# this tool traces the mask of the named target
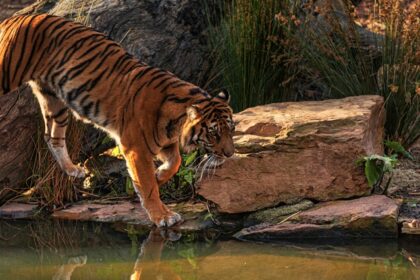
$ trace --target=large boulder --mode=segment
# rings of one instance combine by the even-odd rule
[[[384,117],[383,99],[379,96],[360,96],[341,99],[316,102],[279,103],[251,108],[234,115],[237,131],[234,138],[236,149],[235,157],[226,161],[211,178],[198,184],[198,194],[215,203],[221,212],[234,213],[252,211],[285,203],[292,203],[305,198],[320,201],[326,201],[365,195],[370,193],[362,168],[356,165],[356,160],[363,155],[383,153]]]
[[[114,40],[121,43],[125,49],[141,60],[151,65],[169,70],[184,79],[199,84],[203,82],[209,67],[209,59],[204,30],[206,26],[207,19],[202,1],[196,0],[154,0],[140,1],[136,0],[116,1],[76,0],[60,0],[56,1],[40,0],[33,5],[19,12],[20,14],[45,12],[74,19],[79,21],[109,35]]]
[[[38,118],[39,106],[28,88],[22,91],[11,93],[0,97],[0,167],[0,205],[11,195],[19,192],[30,174],[31,170],[31,166],[28,162],[33,155],[35,139],[37,136],[37,123],[36,119]]]

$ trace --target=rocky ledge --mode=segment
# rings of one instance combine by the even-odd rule
[[[235,234],[238,239],[249,240],[274,240],[297,239],[345,238],[396,238],[398,234],[397,218],[398,216],[398,204],[388,197],[379,195],[374,195],[357,199],[322,203],[311,209],[297,213],[289,218],[275,224],[265,223],[246,228]]]

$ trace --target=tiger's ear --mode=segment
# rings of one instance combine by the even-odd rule
[[[214,97],[220,99],[223,101],[228,104],[230,101],[230,95],[226,89],[222,89],[224,90],[220,90],[222,91],[218,93],[219,94]]]
[[[200,115],[198,107],[195,105],[193,105],[191,106],[186,109],[187,115],[190,120],[194,120],[198,119],[201,115]]]

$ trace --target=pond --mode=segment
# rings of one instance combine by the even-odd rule
[[[420,279],[420,239],[413,239],[374,241],[320,242],[315,240],[304,243],[281,243],[275,244],[242,242],[227,238],[217,232],[193,233],[160,232],[156,230],[151,232],[134,226],[88,223],[63,222],[47,220],[34,222],[0,222],[0,279],[61,279],[195,279],[240,280],[255,279],[327,279],[336,280],[347,279],[351,280],[364,279]]]

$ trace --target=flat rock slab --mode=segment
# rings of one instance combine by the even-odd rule
[[[383,100],[381,96],[359,96],[340,99],[315,102],[300,102],[278,103],[250,108],[234,115],[237,133],[234,137],[236,151],[235,156],[225,162],[210,179],[202,181],[198,186],[198,193],[218,206],[219,212],[234,213],[249,212],[278,205],[282,203],[290,204],[303,199],[310,199],[318,201],[329,201],[366,195],[370,193],[362,168],[356,165],[356,159],[368,154],[383,154],[384,117]]]
[[[17,203],[13,202],[13,203],[6,204],[1,206],[0,209],[0,219],[27,219],[32,218],[35,214],[38,207],[36,205],[21,203]]]
[[[414,220],[402,222],[402,224],[401,233],[405,234],[414,235],[420,235],[420,219],[412,219]]]
[[[113,223],[118,222],[134,224],[141,226],[151,227],[153,225],[149,219],[147,214],[139,202],[123,201],[122,201],[111,204],[104,204],[92,202],[84,202],[79,204],[75,204],[66,209],[55,211],[52,215],[53,218],[68,220],[91,221]],[[179,213],[183,216],[184,222],[178,227],[182,230],[189,231],[202,230],[212,226],[211,222],[203,218],[207,212],[206,206],[202,203],[180,203],[178,204],[172,204],[168,205],[169,208]]]
[[[234,235],[239,239],[254,240],[268,240],[330,238],[396,238],[398,233],[397,219],[398,215],[398,204],[393,200],[385,196],[379,195],[374,195],[357,199],[324,203],[312,209],[302,212],[285,223],[275,224],[274,225],[262,224],[244,229]]]

